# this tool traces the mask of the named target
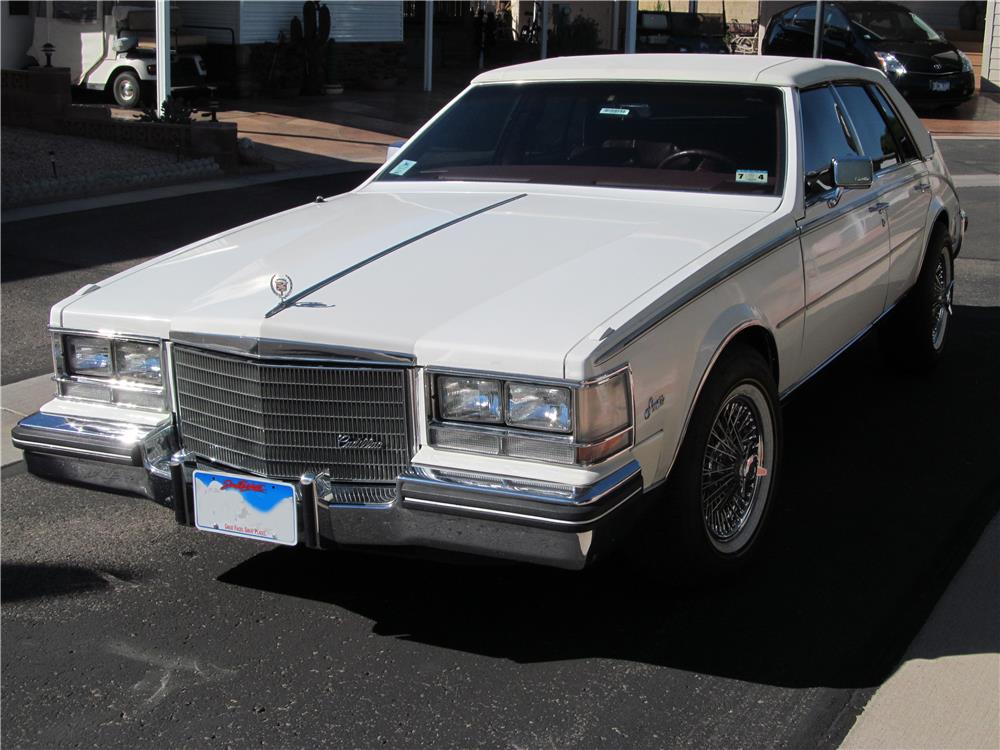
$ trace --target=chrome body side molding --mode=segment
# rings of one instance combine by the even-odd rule
[[[900,300],[886,308],[879,316],[821,363],[810,372],[779,393],[779,399],[784,400],[788,397],[796,390],[822,371],[828,365],[854,344],[865,336],[884,318],[896,307],[903,298],[900,298]]]

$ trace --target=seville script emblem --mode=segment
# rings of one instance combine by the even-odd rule
[[[291,293],[293,286],[292,281],[289,276],[282,274],[277,274],[271,277],[270,284],[271,291],[277,296],[283,300]]]

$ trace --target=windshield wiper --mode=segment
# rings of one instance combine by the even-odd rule
[[[461,181],[484,182],[522,183],[531,183],[530,178],[486,176],[456,176],[452,177],[445,174],[437,174],[436,179],[440,181]]]
[[[617,181],[599,181],[592,182],[593,186],[603,187],[644,189],[653,190],[666,190],[695,191],[702,192],[710,190],[710,188],[700,188],[692,186],[688,187],[684,186],[675,186],[654,184],[639,182]]]

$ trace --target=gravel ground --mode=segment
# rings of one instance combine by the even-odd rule
[[[60,179],[88,176],[108,176],[149,170],[176,164],[177,159],[175,154],[107,141],[41,132],[19,128],[3,127],[0,131],[0,178],[5,188],[53,178],[49,152],[54,150],[58,175]]]

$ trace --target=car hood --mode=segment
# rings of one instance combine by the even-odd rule
[[[962,70],[962,61],[956,48],[950,43],[942,41],[913,41],[887,40],[873,44],[873,48],[879,51],[893,53],[906,68],[908,72],[934,74],[942,74],[958,72]]]
[[[80,330],[108,330],[165,337],[182,331],[373,349],[415,355],[420,363],[562,377],[564,355],[605,320],[652,286],[675,275],[679,280],[703,264],[703,255],[769,214],[778,199],[755,199],[762,210],[719,209],[728,198],[642,196],[628,190],[628,198],[551,193],[465,192],[457,189],[407,192],[358,192],[303,206],[182,249],[115,276],[53,310],[53,324]],[[275,274],[289,277],[294,295],[334,276],[338,277],[285,309],[267,316],[280,301],[270,287]]]

